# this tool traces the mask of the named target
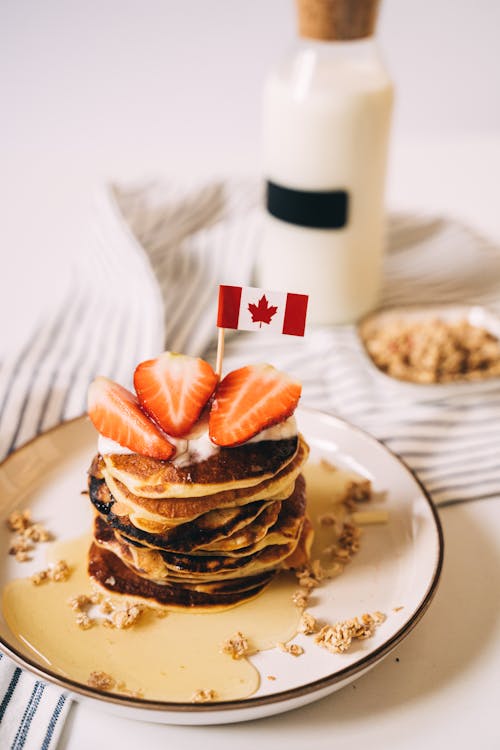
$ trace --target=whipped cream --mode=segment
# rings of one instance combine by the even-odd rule
[[[201,424],[196,426],[191,433],[184,438],[177,438],[167,435],[167,439],[176,447],[176,453],[171,463],[178,467],[183,467],[194,463],[198,463],[206,460],[220,451],[219,447],[212,443],[209,437],[207,420],[202,420]],[[242,445],[266,441],[275,441],[289,439],[297,435],[297,425],[296,420],[293,416],[280,423],[263,430],[248,441]],[[133,454],[133,451],[106,437],[99,435],[98,442],[98,451],[101,455],[124,454]]]
[[[122,454],[131,454],[135,452],[131,450],[110,439],[99,434],[97,447],[99,454],[103,455]]]
[[[287,419],[260,432],[244,444],[266,441],[273,441],[289,439],[296,436],[298,432],[296,419],[294,415]]]

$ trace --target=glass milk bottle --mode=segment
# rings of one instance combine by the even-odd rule
[[[311,323],[332,324],[352,322],[375,306],[379,296],[384,235],[384,187],[393,91],[391,82],[380,58],[373,36],[378,0],[297,0],[300,38],[295,49],[275,69],[268,78],[264,93],[263,118],[264,167],[267,186],[265,231],[257,265],[258,286],[310,294],[308,316]]]

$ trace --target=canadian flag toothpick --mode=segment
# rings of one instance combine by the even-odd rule
[[[265,290],[252,287],[231,286],[221,285],[219,289],[219,298],[217,324],[218,328],[227,328],[251,331],[267,330],[295,336],[304,336],[308,299],[307,295]]]
[[[295,336],[304,336],[308,301],[308,295],[266,290],[250,287],[220,285],[219,290],[217,325],[219,332],[217,363],[216,369],[219,376],[221,372],[224,343],[224,328],[251,331],[261,331],[265,330]]]

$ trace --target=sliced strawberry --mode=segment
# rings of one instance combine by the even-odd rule
[[[186,435],[197,421],[214,390],[218,379],[210,365],[201,359],[166,351],[156,359],[146,361],[138,365],[134,374],[134,384],[140,404],[147,413],[170,435],[177,437]]]
[[[167,460],[174,454],[175,448],[143,412],[135,396],[122,386],[104,377],[98,376],[90,386],[88,393],[88,413],[91,420],[100,434],[139,454],[159,459]]]
[[[209,419],[209,432],[212,442],[221,446],[236,446],[248,440],[263,430],[282,421],[293,414],[301,394],[301,384],[268,364],[258,364],[244,367],[229,373],[221,382],[217,388]]]

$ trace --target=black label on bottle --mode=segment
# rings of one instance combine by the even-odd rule
[[[345,226],[348,220],[348,193],[344,190],[314,191],[306,191],[287,188],[272,182],[268,181],[266,204],[268,212],[276,218],[289,223],[306,227],[325,229],[339,229]]]

